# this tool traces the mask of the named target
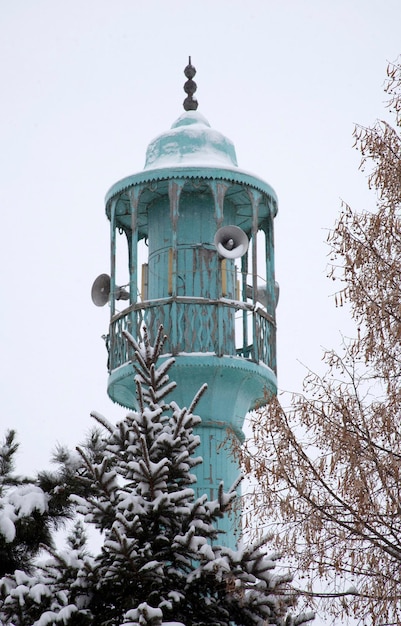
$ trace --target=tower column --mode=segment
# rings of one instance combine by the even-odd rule
[[[116,266],[116,226],[115,222],[116,204],[116,199],[111,203],[110,214],[110,229],[111,245],[110,250],[111,254],[110,263],[111,267],[110,272],[110,311],[112,317],[115,312],[115,288],[116,284],[115,280]]]
[[[138,281],[138,230],[137,225],[138,207],[141,190],[134,186],[129,192],[131,221],[130,226],[131,226],[130,239],[129,259],[130,269],[130,305],[137,303]]]
[[[168,192],[170,203],[170,216],[172,228],[172,235],[171,248],[172,252],[171,265],[171,269],[169,266],[169,285],[171,283],[171,292],[169,291],[169,295],[176,296],[177,294],[177,283],[178,267],[177,263],[178,259],[177,250],[177,231],[179,212],[179,206],[180,198],[183,187],[183,182],[181,181],[171,180],[173,181],[169,181]]]

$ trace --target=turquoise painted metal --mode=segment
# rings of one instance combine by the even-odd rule
[[[238,168],[234,147],[230,140],[211,128],[206,119],[196,111],[190,110],[181,115],[170,130],[153,140],[148,148],[144,170],[113,185],[106,197],[106,211],[111,227],[111,317],[108,340],[109,360],[108,393],[112,400],[131,409],[137,408],[132,372],[132,357],[121,332],[125,329],[141,341],[145,325],[152,340],[161,324],[167,337],[164,351],[176,359],[170,375],[178,383],[173,400],[187,407],[202,384],[207,382],[208,388],[196,409],[203,420],[199,432],[204,463],[198,469],[196,491],[215,499],[221,480],[227,488],[238,478],[238,467],[227,445],[227,432],[232,431],[241,441],[244,418],[247,412],[276,392],[276,344],[273,221],[277,211],[277,198],[272,188],[262,180]],[[239,259],[221,258],[213,242],[217,229],[227,225],[239,226],[249,238],[249,250]],[[125,233],[128,249],[130,299],[119,313],[116,307],[116,239],[118,231]],[[235,547],[239,516],[222,522],[220,543]],[[139,245],[142,239],[147,243],[145,258],[140,258]],[[258,280],[258,272],[265,276],[261,287]]]

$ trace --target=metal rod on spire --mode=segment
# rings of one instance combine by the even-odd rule
[[[191,56],[189,56],[189,60],[188,64],[184,70],[184,74],[188,80],[184,83],[184,90],[187,95],[183,103],[184,111],[196,110],[198,107],[198,101],[193,96],[197,89],[197,85],[195,81],[192,80],[196,73],[196,69],[191,62]]]

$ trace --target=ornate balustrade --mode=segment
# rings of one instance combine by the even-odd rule
[[[132,360],[133,356],[121,331],[126,330],[135,337],[143,338],[143,328],[146,327],[152,341],[156,335],[158,327],[162,324],[166,335],[165,353],[212,353],[219,356],[226,355],[241,356],[257,363],[262,361],[275,372],[275,321],[264,310],[247,303],[222,299],[218,300],[190,297],[176,297],[142,302],[134,304],[112,318],[107,343],[109,354],[108,368],[110,372]]]

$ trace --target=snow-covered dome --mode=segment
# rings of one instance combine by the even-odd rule
[[[170,130],[158,136],[149,144],[146,155],[145,170],[173,167],[200,166],[237,167],[235,148],[231,140],[212,128],[206,118],[196,111],[191,110],[184,113],[175,121]]]

